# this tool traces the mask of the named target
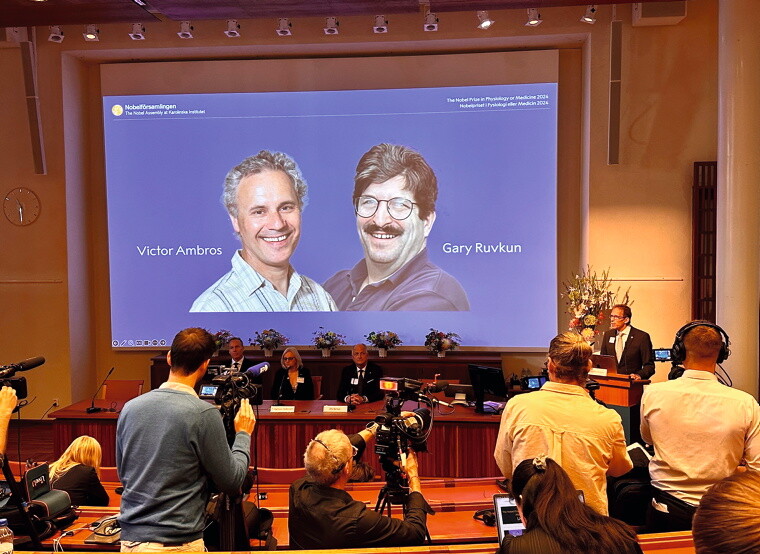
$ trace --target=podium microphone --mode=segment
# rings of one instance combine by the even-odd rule
[[[101,412],[106,410],[105,408],[95,407],[95,399],[97,395],[114,370],[115,366],[110,369],[105,378],[101,383],[92,398],[91,406],[85,409],[88,414]]]

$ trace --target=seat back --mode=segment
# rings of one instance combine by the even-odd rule
[[[261,484],[289,484],[298,479],[306,474],[306,471],[304,467],[298,468],[268,468],[258,467],[258,482]]]
[[[144,382],[144,380],[107,380],[103,386],[103,399],[126,401],[134,398],[142,394]]]
[[[316,376],[312,375],[312,380],[314,388],[314,399],[319,401],[322,397],[321,391],[322,381],[322,376]]]

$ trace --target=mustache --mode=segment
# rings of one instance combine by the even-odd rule
[[[391,222],[383,226],[380,226],[373,222],[369,222],[363,226],[363,232],[368,234],[379,233],[385,233],[399,235],[403,234],[403,228]]]

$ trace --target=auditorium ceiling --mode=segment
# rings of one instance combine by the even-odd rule
[[[0,0],[0,27],[12,27],[77,24],[99,24],[119,22],[148,22],[158,20],[199,20],[252,19],[259,18],[368,15],[422,12],[428,8],[432,12],[446,12],[561,7],[593,4],[632,4],[631,0],[515,0],[162,0]],[[656,0],[642,0],[649,3]]]

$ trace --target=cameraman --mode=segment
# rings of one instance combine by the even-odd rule
[[[349,493],[345,491],[355,460],[375,438],[374,430],[362,430],[359,434],[347,436],[341,430],[331,429],[320,433],[307,445],[304,460],[308,475],[294,482],[290,488],[288,521],[291,549],[324,549],[422,545],[426,535],[427,504],[421,493],[416,455],[410,450],[407,454],[404,470],[408,479],[410,492],[404,511],[404,520],[388,517],[367,508],[365,503],[353,500]]]
[[[255,424],[255,417],[247,399],[243,399],[234,421],[235,439],[231,449],[228,444],[221,415],[216,407],[199,399],[194,389],[204,376],[216,346],[213,338],[205,329],[189,328],[176,334],[167,358],[170,368],[169,379],[158,388],[129,401],[124,407],[118,420],[116,439],[116,458],[118,473],[124,489],[121,499],[121,552],[204,551],[203,533],[205,522],[204,514],[211,481],[223,492],[234,494],[238,492],[248,471],[251,434]]]

